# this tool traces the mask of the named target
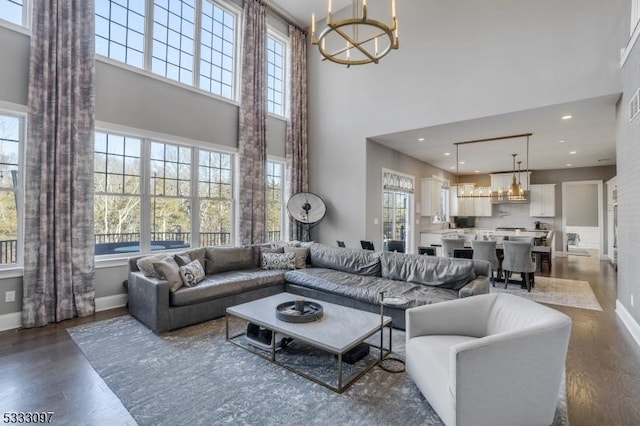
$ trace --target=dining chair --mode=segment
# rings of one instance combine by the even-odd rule
[[[545,262],[548,266],[549,270],[551,270],[552,264],[552,249],[554,233],[556,231],[552,230],[548,232],[547,236],[543,238],[542,245],[538,250],[545,250],[540,253],[540,265],[541,269]]]
[[[419,246],[418,249],[418,253],[421,255],[436,256],[436,247],[429,247]]]
[[[391,252],[405,253],[405,241],[401,240],[389,240],[387,245],[388,247],[388,251]]]
[[[362,240],[360,241],[362,249],[367,250],[375,250],[374,246],[372,241],[366,240]]]
[[[480,260],[484,260],[489,262],[491,266],[491,281],[493,286],[495,287],[495,282],[496,276],[500,277],[501,271],[501,263],[497,255],[496,250],[497,241],[487,241],[475,240],[472,241],[473,255],[472,259]]]
[[[536,264],[532,259],[532,243],[516,241],[503,241],[504,257],[502,264],[502,269],[504,273],[505,283],[505,288],[507,288],[512,273],[514,272],[523,274],[524,281],[528,291],[530,292],[534,282],[533,274],[536,268]]]
[[[474,249],[465,247],[466,248],[454,248],[453,251],[453,256],[454,258],[463,259],[472,259],[473,257],[473,250]]]
[[[340,240],[336,240],[338,248],[339,247],[346,247],[345,243],[343,242],[345,241]]]
[[[442,238],[442,249],[444,257],[454,257],[453,249],[460,249],[464,248],[464,240],[455,238]]]

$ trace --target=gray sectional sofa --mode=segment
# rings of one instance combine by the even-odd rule
[[[192,287],[177,287],[164,276],[148,276],[140,270],[141,258],[131,258],[128,288],[130,313],[157,333],[171,330],[223,316],[227,307],[285,291],[295,294],[378,313],[380,291],[385,291],[385,296],[402,296],[409,301],[408,307],[440,302],[489,292],[490,268],[489,262],[371,251],[310,244],[307,251],[295,248],[298,258],[302,253],[307,257],[306,268],[286,270],[266,270],[260,268],[261,253],[266,246],[194,249],[178,254],[201,262],[206,272],[204,280]],[[398,308],[385,308],[385,313],[393,318],[393,327],[405,329],[404,307]],[[142,259],[148,271],[149,257]]]

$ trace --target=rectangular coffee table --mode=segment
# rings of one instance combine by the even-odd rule
[[[226,313],[226,339],[231,342],[276,364],[306,378],[337,392],[341,393],[362,376],[378,364],[383,357],[389,354],[392,336],[390,317],[359,310],[309,298],[303,299],[321,304],[323,308],[323,317],[318,321],[303,323],[294,323],[282,321],[276,318],[276,306],[285,302],[295,301],[301,297],[287,293],[281,293],[275,295],[227,308]],[[293,339],[337,356],[337,386],[327,383],[277,359],[276,340],[276,333]],[[381,335],[380,346],[369,344],[379,350],[379,357],[362,371],[349,377],[343,385],[343,355],[378,332],[382,333],[385,327],[389,330],[389,347],[384,349]],[[245,332],[230,336],[229,317],[237,317],[272,331],[271,348],[270,352],[250,349],[241,339]]]

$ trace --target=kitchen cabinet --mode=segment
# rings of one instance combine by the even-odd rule
[[[535,217],[555,217],[555,184],[537,184],[530,186],[530,216]]]
[[[422,198],[420,204],[420,211],[422,216],[428,216],[440,218],[444,215],[445,211],[442,205],[442,181],[435,179],[428,178],[421,180],[420,184],[422,192]]]
[[[474,195],[478,197],[474,199],[474,216],[481,216],[488,217],[492,216],[492,206],[490,197],[491,191],[491,187],[478,187],[474,189]]]
[[[457,192],[458,191],[457,186],[452,186],[454,187],[450,187],[450,193],[449,200],[450,204],[449,209],[449,215],[452,217],[457,216],[455,217],[459,216],[459,202]]]

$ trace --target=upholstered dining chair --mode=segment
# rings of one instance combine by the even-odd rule
[[[500,277],[501,267],[501,263],[497,256],[496,249],[497,241],[490,241],[472,240],[473,255],[473,259],[490,261],[491,269],[491,281],[493,286],[495,287],[496,276]]]
[[[442,251],[444,257],[449,257],[454,258],[454,249],[460,249],[464,248],[464,239],[448,238],[442,238]]]
[[[343,240],[336,240],[338,248],[339,247],[346,247],[346,246]]]
[[[360,241],[362,249],[367,250],[375,250],[373,242],[368,240],[362,240]]]
[[[543,240],[542,246],[538,248],[540,255],[539,259],[541,269],[545,262],[548,266],[549,270],[551,270],[552,264],[552,249],[554,233],[556,231],[551,230]]]
[[[421,256],[422,255],[436,256],[436,247],[431,247],[419,246],[418,248],[418,252]]]
[[[536,264],[532,259],[532,243],[515,241],[503,241],[504,253],[504,258],[502,264],[502,268],[504,272],[505,282],[505,288],[507,288],[511,274],[514,272],[523,274],[527,289],[530,292],[533,285],[533,274],[536,268]]]
[[[389,240],[388,243],[388,250],[389,252],[393,252],[404,253],[405,251],[405,241],[401,240]]]

